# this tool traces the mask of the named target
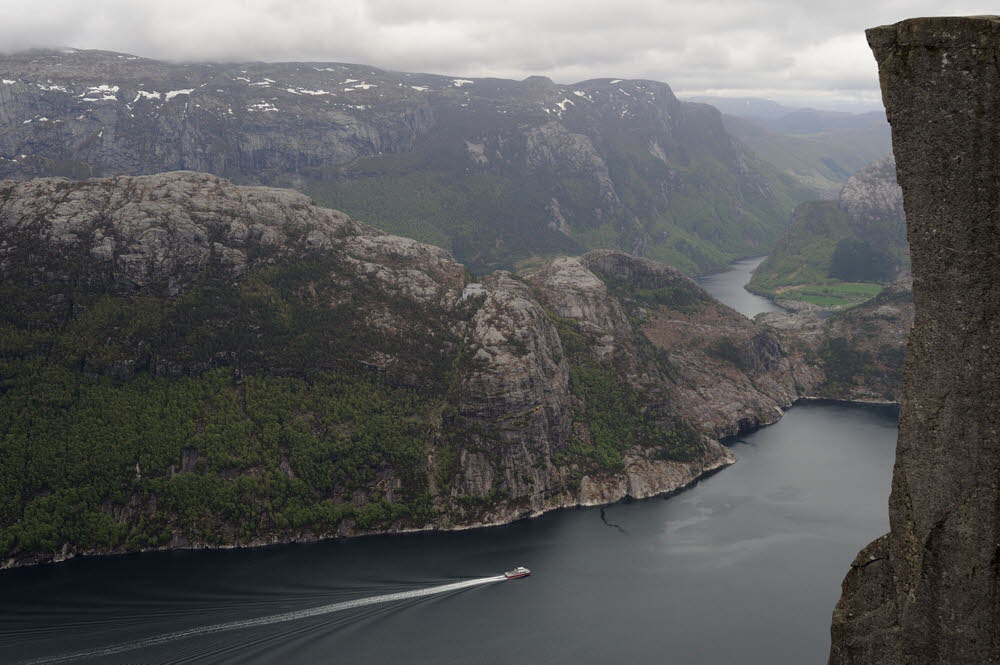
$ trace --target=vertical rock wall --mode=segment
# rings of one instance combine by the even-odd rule
[[[878,63],[883,95],[892,129],[899,183],[902,187],[912,257],[916,313],[905,374],[899,438],[890,507],[891,532],[862,551],[844,581],[844,593],[833,616],[831,664],[1000,663],[1000,454],[998,397],[1000,393],[1000,55],[1000,17],[913,19],[866,32]]]

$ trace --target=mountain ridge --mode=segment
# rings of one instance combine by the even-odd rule
[[[478,271],[512,267],[520,261],[600,247],[621,248],[698,272],[760,251],[778,236],[794,203],[809,194],[732,138],[711,106],[679,102],[667,84],[637,79],[598,79],[562,86],[540,76],[518,81],[397,72],[340,63],[172,64],[104,51],[44,52],[0,56],[0,177],[133,175],[183,169],[214,173],[241,183],[291,186],[375,226],[443,246]]]

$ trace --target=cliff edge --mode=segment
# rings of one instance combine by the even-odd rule
[[[833,616],[831,664],[997,663],[1000,659],[1000,499],[1000,448],[997,444],[1000,349],[996,343],[1000,312],[1000,263],[995,259],[1000,240],[1000,165],[1000,126],[995,119],[1000,99],[1000,17],[917,18],[866,31],[879,66],[883,97],[892,129],[899,183],[902,187],[912,256],[915,317],[905,370],[899,440],[889,508],[891,531],[861,551],[844,581],[843,594]]]

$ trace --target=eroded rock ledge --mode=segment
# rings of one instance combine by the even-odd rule
[[[1000,662],[1000,446],[996,435],[1000,427],[1000,347],[997,342],[1000,319],[1000,207],[1000,124],[997,120],[1000,109],[1000,17],[987,16],[913,19],[868,30],[867,36],[878,64],[883,96],[892,128],[899,183],[903,190],[912,260],[916,314],[905,372],[899,438],[889,509],[891,532],[862,550],[845,579],[842,597],[833,616],[831,664],[846,665]]]

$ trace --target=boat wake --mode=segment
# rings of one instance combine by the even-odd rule
[[[461,590],[486,584],[507,580],[504,574],[400,592],[361,598],[267,616],[250,619],[227,622],[173,632],[136,641],[75,653],[22,661],[19,665],[45,665],[89,658],[99,658],[133,650],[146,648],[198,636],[256,627],[267,626],[379,604],[412,599]]]

